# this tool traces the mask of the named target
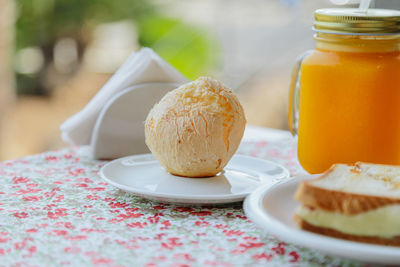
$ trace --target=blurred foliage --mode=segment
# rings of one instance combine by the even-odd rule
[[[68,36],[86,38],[88,33],[97,25],[101,23],[126,19],[138,20],[142,17],[155,13],[155,9],[148,1],[142,0],[119,0],[115,1],[105,0],[17,0],[18,19],[16,23],[16,43],[17,49],[29,46],[40,46],[54,42],[57,38]]]
[[[52,60],[53,48],[58,39],[64,37],[72,37],[78,42],[80,57],[90,39],[91,33],[98,24],[129,19],[135,22],[139,31],[139,44],[153,49],[189,78],[193,78],[204,73],[208,69],[214,65],[217,43],[206,31],[198,27],[186,24],[178,19],[165,18],[150,1],[142,0],[16,0],[17,5],[16,38],[15,43],[17,51],[22,48],[33,46],[41,48],[45,59],[43,70],[34,75],[17,74],[18,93],[45,93],[49,91],[44,82],[47,69]]]
[[[174,66],[190,79],[193,79],[208,72],[212,67],[216,65],[219,46],[215,38],[208,32],[203,29],[191,25],[183,24],[180,20],[161,16],[149,16],[139,21],[138,25],[139,31],[139,43],[144,46],[152,47],[157,53]]]

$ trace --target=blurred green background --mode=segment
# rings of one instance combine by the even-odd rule
[[[55,60],[54,53],[58,41],[66,38],[73,40],[77,63],[68,71],[64,71],[63,76],[73,74],[81,62],[85,49],[92,40],[92,34],[98,25],[118,21],[131,22],[136,33],[138,45],[153,48],[158,54],[169,62],[190,79],[194,78],[211,70],[218,62],[216,50],[219,46],[216,38],[200,27],[186,23],[176,18],[171,18],[162,14],[158,8],[149,1],[141,0],[120,0],[116,1],[102,0],[16,0],[17,17],[15,35],[15,53],[17,57],[16,74],[18,94],[49,94],[54,87],[54,83],[47,82],[48,73]]]

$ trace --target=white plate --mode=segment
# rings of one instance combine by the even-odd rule
[[[214,177],[202,178],[187,178],[172,175],[165,171],[155,159],[152,154],[144,154],[126,157],[111,161],[101,168],[100,173],[101,177],[109,183],[120,189],[157,201],[187,204],[216,204],[236,202],[241,201],[250,193],[263,184],[272,184],[285,178],[289,177],[289,172],[283,167],[273,162],[268,161],[241,155],[234,155],[228,164],[221,173]]]
[[[301,230],[293,223],[293,218],[295,211],[299,204],[292,198],[299,183],[304,180],[315,178],[315,175],[306,175],[286,180],[271,186],[267,185],[263,186],[256,190],[247,197],[244,203],[244,209],[247,216],[259,227],[265,231],[276,235],[286,241],[302,246],[321,251],[327,254],[358,260],[369,262],[385,264],[400,264],[400,248],[354,242],[325,236]]]

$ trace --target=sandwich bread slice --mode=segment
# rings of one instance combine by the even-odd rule
[[[359,162],[354,165],[339,164],[333,165],[331,169],[316,179],[302,182],[295,193],[295,199],[302,204],[297,211],[295,218],[300,228],[309,231],[330,236],[354,241],[395,246],[400,246],[400,166],[394,166],[364,163]]]

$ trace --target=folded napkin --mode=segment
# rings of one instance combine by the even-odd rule
[[[114,96],[120,93],[127,88],[137,85],[152,83],[173,83],[182,84],[187,82],[186,78],[149,48],[142,48],[141,50],[132,54],[103,87],[82,110],[65,121],[60,127],[62,134],[62,139],[66,142],[75,145],[89,145],[91,142],[92,133],[97,120],[101,111],[109,100]],[[149,100],[143,99],[144,103]],[[140,106],[130,108],[141,108]]]

